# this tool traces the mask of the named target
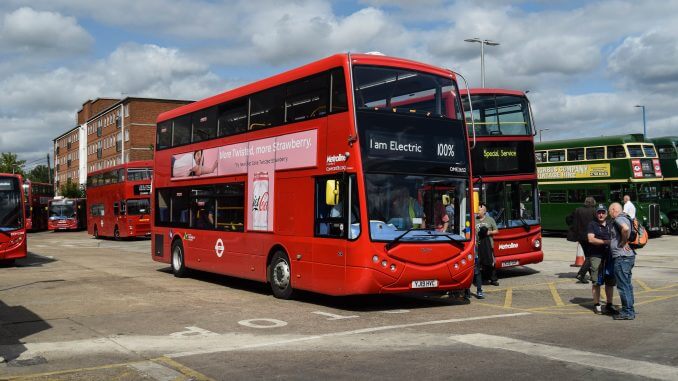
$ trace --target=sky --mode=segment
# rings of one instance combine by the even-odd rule
[[[536,124],[544,140],[643,132],[642,111],[634,105],[646,105],[648,137],[678,135],[678,101],[678,0],[614,1],[543,0],[527,1],[362,0],[344,1],[308,0],[106,0],[4,0],[0,2],[0,152],[15,152],[31,166],[45,163],[44,157],[51,152],[53,139],[76,126],[76,113],[87,99],[128,96],[198,100],[339,52],[361,52],[376,51],[452,69],[466,76],[471,87],[480,87],[480,44],[463,41],[475,37],[497,41],[501,45],[485,47],[486,86],[529,91]]]

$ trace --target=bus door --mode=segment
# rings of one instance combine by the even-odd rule
[[[348,181],[350,177],[343,175],[316,177],[315,186],[315,200],[314,233],[315,238],[312,245],[313,259],[313,282],[314,288],[321,292],[332,294],[341,293],[345,278],[345,273],[347,250],[347,240],[349,236],[350,226],[348,216]]]

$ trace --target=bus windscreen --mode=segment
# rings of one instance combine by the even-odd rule
[[[21,194],[19,182],[16,178],[0,178],[0,231],[9,231],[18,229],[22,227],[23,223],[21,205]]]

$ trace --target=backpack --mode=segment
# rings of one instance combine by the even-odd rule
[[[633,249],[638,249],[642,248],[646,245],[648,240],[648,236],[647,232],[643,226],[639,223],[637,219],[631,217],[625,214],[621,214],[625,217],[630,221],[631,229],[630,234],[628,240],[629,247]]]

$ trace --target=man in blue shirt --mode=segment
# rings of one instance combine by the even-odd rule
[[[592,221],[588,224],[587,231],[589,250],[589,255],[591,267],[592,294],[594,303],[594,313],[599,314],[603,314],[603,312],[614,315],[618,313],[612,305],[615,282],[614,274],[605,274],[608,262],[612,260],[609,249],[610,241],[610,234],[607,222],[607,209],[601,203],[596,210],[596,219]],[[605,284],[606,307],[604,312],[600,304],[600,285]]]

